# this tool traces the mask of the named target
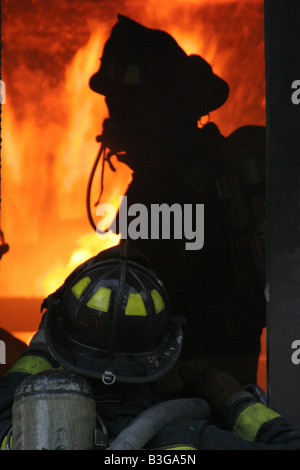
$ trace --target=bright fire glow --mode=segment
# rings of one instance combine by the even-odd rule
[[[61,121],[47,123],[47,127],[40,129],[34,115],[19,125],[9,104],[3,110],[3,151],[4,159],[3,170],[4,176],[3,191],[5,195],[3,224],[6,228],[5,235],[12,249],[1,261],[1,289],[0,296],[39,297],[47,295],[59,287],[69,273],[79,264],[102,250],[119,243],[120,236],[114,236],[103,240],[98,238],[88,224],[85,209],[85,192],[90,169],[98,151],[99,144],[95,140],[96,131],[101,132],[100,126],[107,113],[103,100],[88,88],[88,79],[99,66],[99,45],[103,44],[104,40],[97,29],[92,35],[86,46],[80,49],[66,69],[65,81],[57,96],[62,106]],[[105,201],[117,207],[118,196],[125,193],[127,186],[131,179],[131,170],[126,166],[112,159],[117,170],[111,179],[112,172],[108,166],[105,167],[105,190],[103,194]],[[20,253],[15,250],[15,244],[20,246],[20,239],[32,249],[34,253]],[[92,204],[98,197],[100,176],[98,175],[92,195]]]
[[[107,113],[103,98],[91,91],[88,86],[89,77],[97,70],[103,45],[119,12],[151,27],[169,31],[188,54],[201,54],[212,66],[214,71],[228,81],[231,90],[227,103],[210,116],[226,137],[237,127],[247,124],[265,125],[264,54],[263,27],[263,0],[228,2],[224,0],[135,0],[131,2],[82,0],[49,2],[26,2],[28,9],[24,10],[23,1],[13,2],[3,0],[2,34],[3,48],[2,78],[6,84],[6,104],[2,106],[2,201],[1,226],[11,250],[0,261],[0,297],[43,297],[54,291],[77,265],[106,248],[119,242],[119,238],[100,240],[88,223],[85,205],[85,194],[89,174],[99,148],[94,136],[101,133],[101,124]],[[129,168],[113,159],[113,163],[117,170],[114,174],[106,165],[103,200],[117,207],[119,196],[124,194],[132,176]],[[15,325],[16,336],[28,342],[33,332],[22,330]],[[98,200],[100,177],[98,173],[91,202]],[[54,66],[57,73],[47,76]],[[74,54],[74,45],[80,44]],[[80,39],[85,33],[86,41]]]
[[[99,148],[94,136],[101,133],[102,120],[108,115],[104,99],[90,90],[88,84],[90,76],[97,70],[103,45],[120,12],[148,26],[168,31],[188,53],[201,54],[212,66],[214,71],[230,82],[231,96],[222,108],[212,113],[211,120],[215,120],[224,136],[243,124],[264,124],[263,15],[263,2],[259,1],[244,9],[248,2],[231,3],[230,9],[222,0],[196,2],[177,0],[173,2],[153,0],[131,2],[126,6],[104,2],[97,6],[97,14],[92,0],[81,2],[75,0],[72,4],[81,16],[86,16],[89,33],[87,41],[57,71],[58,80],[48,79],[46,69],[66,42],[72,44],[83,25],[78,20],[73,30],[60,28],[59,33],[51,36],[51,42],[46,42],[51,16],[51,8],[47,14],[47,3],[33,2],[32,11],[36,29],[16,12],[9,23],[3,16],[4,60],[10,42],[18,44],[16,29],[31,51],[32,56],[22,57],[22,63],[15,67],[12,83],[6,77],[5,59],[3,77],[7,84],[7,96],[2,115],[2,200],[2,228],[11,250],[1,259],[0,278],[0,296],[23,297],[42,297],[59,286],[76,264],[106,248],[119,242],[119,238],[100,240],[92,230],[88,222],[85,207],[85,191],[90,170]],[[105,169],[105,191],[102,199],[117,206],[120,195],[124,194],[131,179],[131,172],[127,166],[114,161],[117,170],[114,174],[107,165]],[[60,1],[61,8],[54,14],[67,23],[72,10]],[[34,60],[34,54],[47,54],[47,46],[53,54],[38,66]],[[98,199],[100,174],[96,179],[92,202]],[[4,12],[11,9],[10,2],[4,1]],[[19,93],[22,98],[18,101],[10,93]]]

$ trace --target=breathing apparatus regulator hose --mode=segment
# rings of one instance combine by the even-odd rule
[[[86,198],[86,205],[88,218],[91,225],[94,230],[96,231],[96,225],[93,219],[93,217],[91,211],[91,191],[94,178],[96,170],[98,166],[98,165],[102,155],[103,156],[102,161],[101,183],[101,187],[99,199],[95,205],[97,205],[98,201],[99,201],[103,191],[103,179],[104,175],[105,153],[105,148],[106,148],[103,142],[102,141],[100,148],[100,149],[95,160],[90,174],[87,187]]]
[[[160,430],[175,420],[183,418],[192,418],[200,420],[207,420],[210,415],[210,408],[206,401],[199,398],[183,398],[163,402],[149,408],[136,417],[117,437],[107,450],[141,450],[147,442]]]
[[[105,121],[110,121],[105,119],[103,134],[96,137],[96,141],[101,143],[100,148],[92,167],[89,178],[87,186],[86,197],[86,204],[88,219],[93,229],[97,231],[96,225],[92,215],[91,206],[91,195],[92,187],[96,171],[102,156],[101,178],[100,185],[100,193],[97,201],[95,202],[94,207],[96,207],[100,202],[101,197],[103,192],[104,184],[104,177],[105,163],[107,162],[110,168],[114,172],[116,172],[116,169],[110,160],[113,155],[118,155],[118,151],[111,150],[107,152],[108,147],[107,142],[106,130],[109,124]]]

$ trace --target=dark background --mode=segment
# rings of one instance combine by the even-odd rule
[[[300,339],[300,264],[299,226],[300,216],[299,182],[300,170],[300,105],[293,105],[291,98],[293,91],[291,87],[294,80],[300,79],[299,44],[300,2],[296,0],[266,0],[265,5],[265,27],[267,122],[267,164],[268,186],[267,192],[269,239],[268,267],[270,286],[270,300],[268,308],[267,333],[268,367],[268,394],[270,406],[294,422],[300,424],[299,392],[300,388],[300,365],[293,364],[291,357],[294,351],[291,347],[294,340]]]

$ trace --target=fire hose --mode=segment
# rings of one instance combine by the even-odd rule
[[[166,401],[158,404],[146,410],[139,415],[125,428],[108,448],[107,450],[141,450],[147,442],[158,432],[173,421],[182,418],[190,418],[206,420],[210,417],[210,410],[209,406],[204,400],[196,398],[183,398]]]

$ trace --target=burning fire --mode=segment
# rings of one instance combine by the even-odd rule
[[[117,0],[100,2],[96,0],[44,2],[33,0],[14,2],[2,0],[2,36],[3,46],[2,79],[6,84],[6,104],[2,106],[2,199],[1,226],[11,250],[0,261],[0,300],[6,298],[42,298],[55,290],[75,267],[100,251],[119,242],[119,238],[100,240],[88,224],[85,206],[85,194],[89,173],[99,148],[94,136],[101,133],[101,123],[108,114],[103,99],[88,88],[89,77],[97,70],[103,45],[119,13],[126,15],[147,26],[168,31],[188,54],[201,54],[212,66],[214,71],[228,82],[231,90],[228,101],[210,116],[225,136],[240,126],[248,124],[265,125],[265,111],[263,17],[263,0],[228,2],[224,0],[175,0],[171,2],[164,0],[136,0],[125,6]],[[129,168],[113,159],[113,164],[118,170],[114,173],[106,166],[103,200],[117,207],[119,195],[124,194],[132,174]],[[32,335],[30,319],[19,318],[7,328],[27,343]],[[265,342],[263,338],[262,343],[263,351],[258,372],[258,383],[265,384]],[[101,175],[96,175],[91,202],[98,200]],[[38,319],[39,311],[27,314]],[[0,326],[6,327],[3,316]]]
[[[87,223],[85,208],[85,192],[88,176],[99,145],[94,138],[106,113],[105,103],[87,87],[89,78],[99,65],[99,47],[105,40],[96,29],[91,36],[86,45],[78,51],[68,66],[65,75],[65,82],[56,95],[62,107],[62,119],[58,122],[47,122],[46,126],[40,127],[35,116],[30,116],[20,125],[15,118],[13,109],[8,105],[3,109],[3,151],[4,157],[3,172],[5,176],[3,186],[5,212],[2,223],[6,228],[6,239],[10,241],[11,251],[1,262],[1,296],[39,297],[46,296],[58,287],[75,267],[100,251],[119,242],[119,236],[105,240],[100,240]],[[119,194],[124,194],[131,177],[131,170],[117,161],[112,160],[117,170],[113,175],[109,167],[105,168],[105,190],[102,197],[108,202],[116,206]],[[15,247],[21,244],[24,249],[33,242],[34,253],[17,253]],[[99,184],[93,192],[94,202],[98,198]],[[18,265],[13,263],[18,255]],[[16,218],[10,215],[16,213]],[[100,182],[100,175],[96,182]]]
[[[151,0],[127,2],[126,6],[116,0],[100,2],[95,0],[44,2],[33,0],[25,2],[2,0],[2,28],[3,54],[2,77],[6,84],[6,104],[2,106],[2,203],[1,226],[11,250],[2,258],[0,268],[0,297],[26,298],[42,298],[55,290],[77,265],[106,248],[119,242],[119,238],[100,240],[88,223],[85,205],[85,193],[90,170],[99,149],[95,136],[101,132],[101,124],[107,113],[103,98],[91,91],[88,86],[89,77],[97,70],[103,45],[119,13],[126,15],[147,26],[169,31],[188,54],[194,53],[202,55],[212,66],[214,71],[228,82],[231,90],[229,99],[221,109],[212,113],[211,117],[225,136],[238,127],[247,124],[265,125],[264,51],[263,30],[263,0],[227,2],[222,0],[177,0],[173,1]],[[117,206],[119,195],[124,194],[131,179],[131,169],[113,159],[115,174],[106,166],[103,201]],[[93,189],[92,202],[97,200],[100,184],[100,174]],[[20,330],[17,325],[12,331]]]

